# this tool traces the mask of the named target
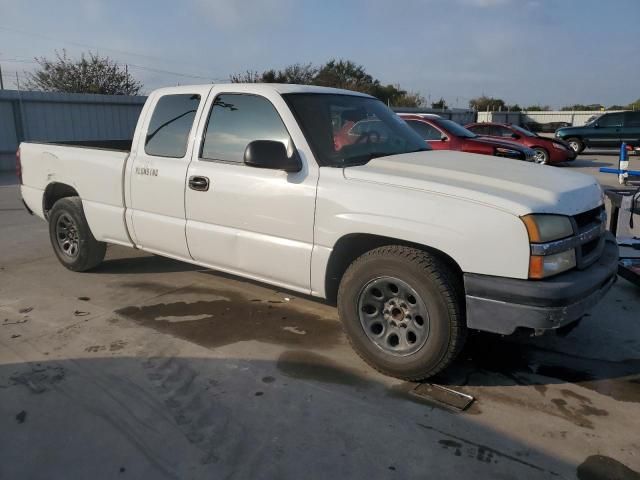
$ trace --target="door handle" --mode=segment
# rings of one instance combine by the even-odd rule
[[[210,183],[208,177],[200,176],[190,176],[188,183],[190,189],[198,191],[208,191]]]

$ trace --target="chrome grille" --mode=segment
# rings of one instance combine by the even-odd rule
[[[604,234],[606,227],[606,213],[603,205],[573,216],[572,221],[577,240],[576,249],[576,261],[578,269],[584,269],[591,265],[600,258],[604,249],[605,238]]]

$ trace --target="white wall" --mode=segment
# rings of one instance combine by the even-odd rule
[[[566,122],[576,126],[583,126],[591,116],[611,112],[595,111],[538,111],[516,112],[497,111],[495,112],[478,112],[478,122],[487,122],[510,123],[521,125],[528,122],[535,122],[543,124],[553,122]]]

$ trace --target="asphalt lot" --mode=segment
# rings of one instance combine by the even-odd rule
[[[472,337],[460,360],[436,382],[474,396],[477,401],[461,414],[407,393],[416,387],[372,372],[350,349],[338,323],[334,309],[316,301],[182,263],[119,247],[110,247],[104,264],[93,273],[71,273],[58,264],[50,247],[45,223],[26,214],[19,201],[16,185],[0,187],[0,479],[329,478],[453,478],[495,479],[574,478],[584,479],[640,479],[640,290],[621,278],[601,304],[568,336],[516,339],[479,335]],[[600,166],[615,164],[617,156],[587,153],[567,168],[595,174]],[[603,183],[616,185],[615,176],[596,174]]]

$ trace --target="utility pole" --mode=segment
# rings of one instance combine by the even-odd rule
[[[2,72],[2,68],[0,64],[0,90],[4,90],[3,77]]]

